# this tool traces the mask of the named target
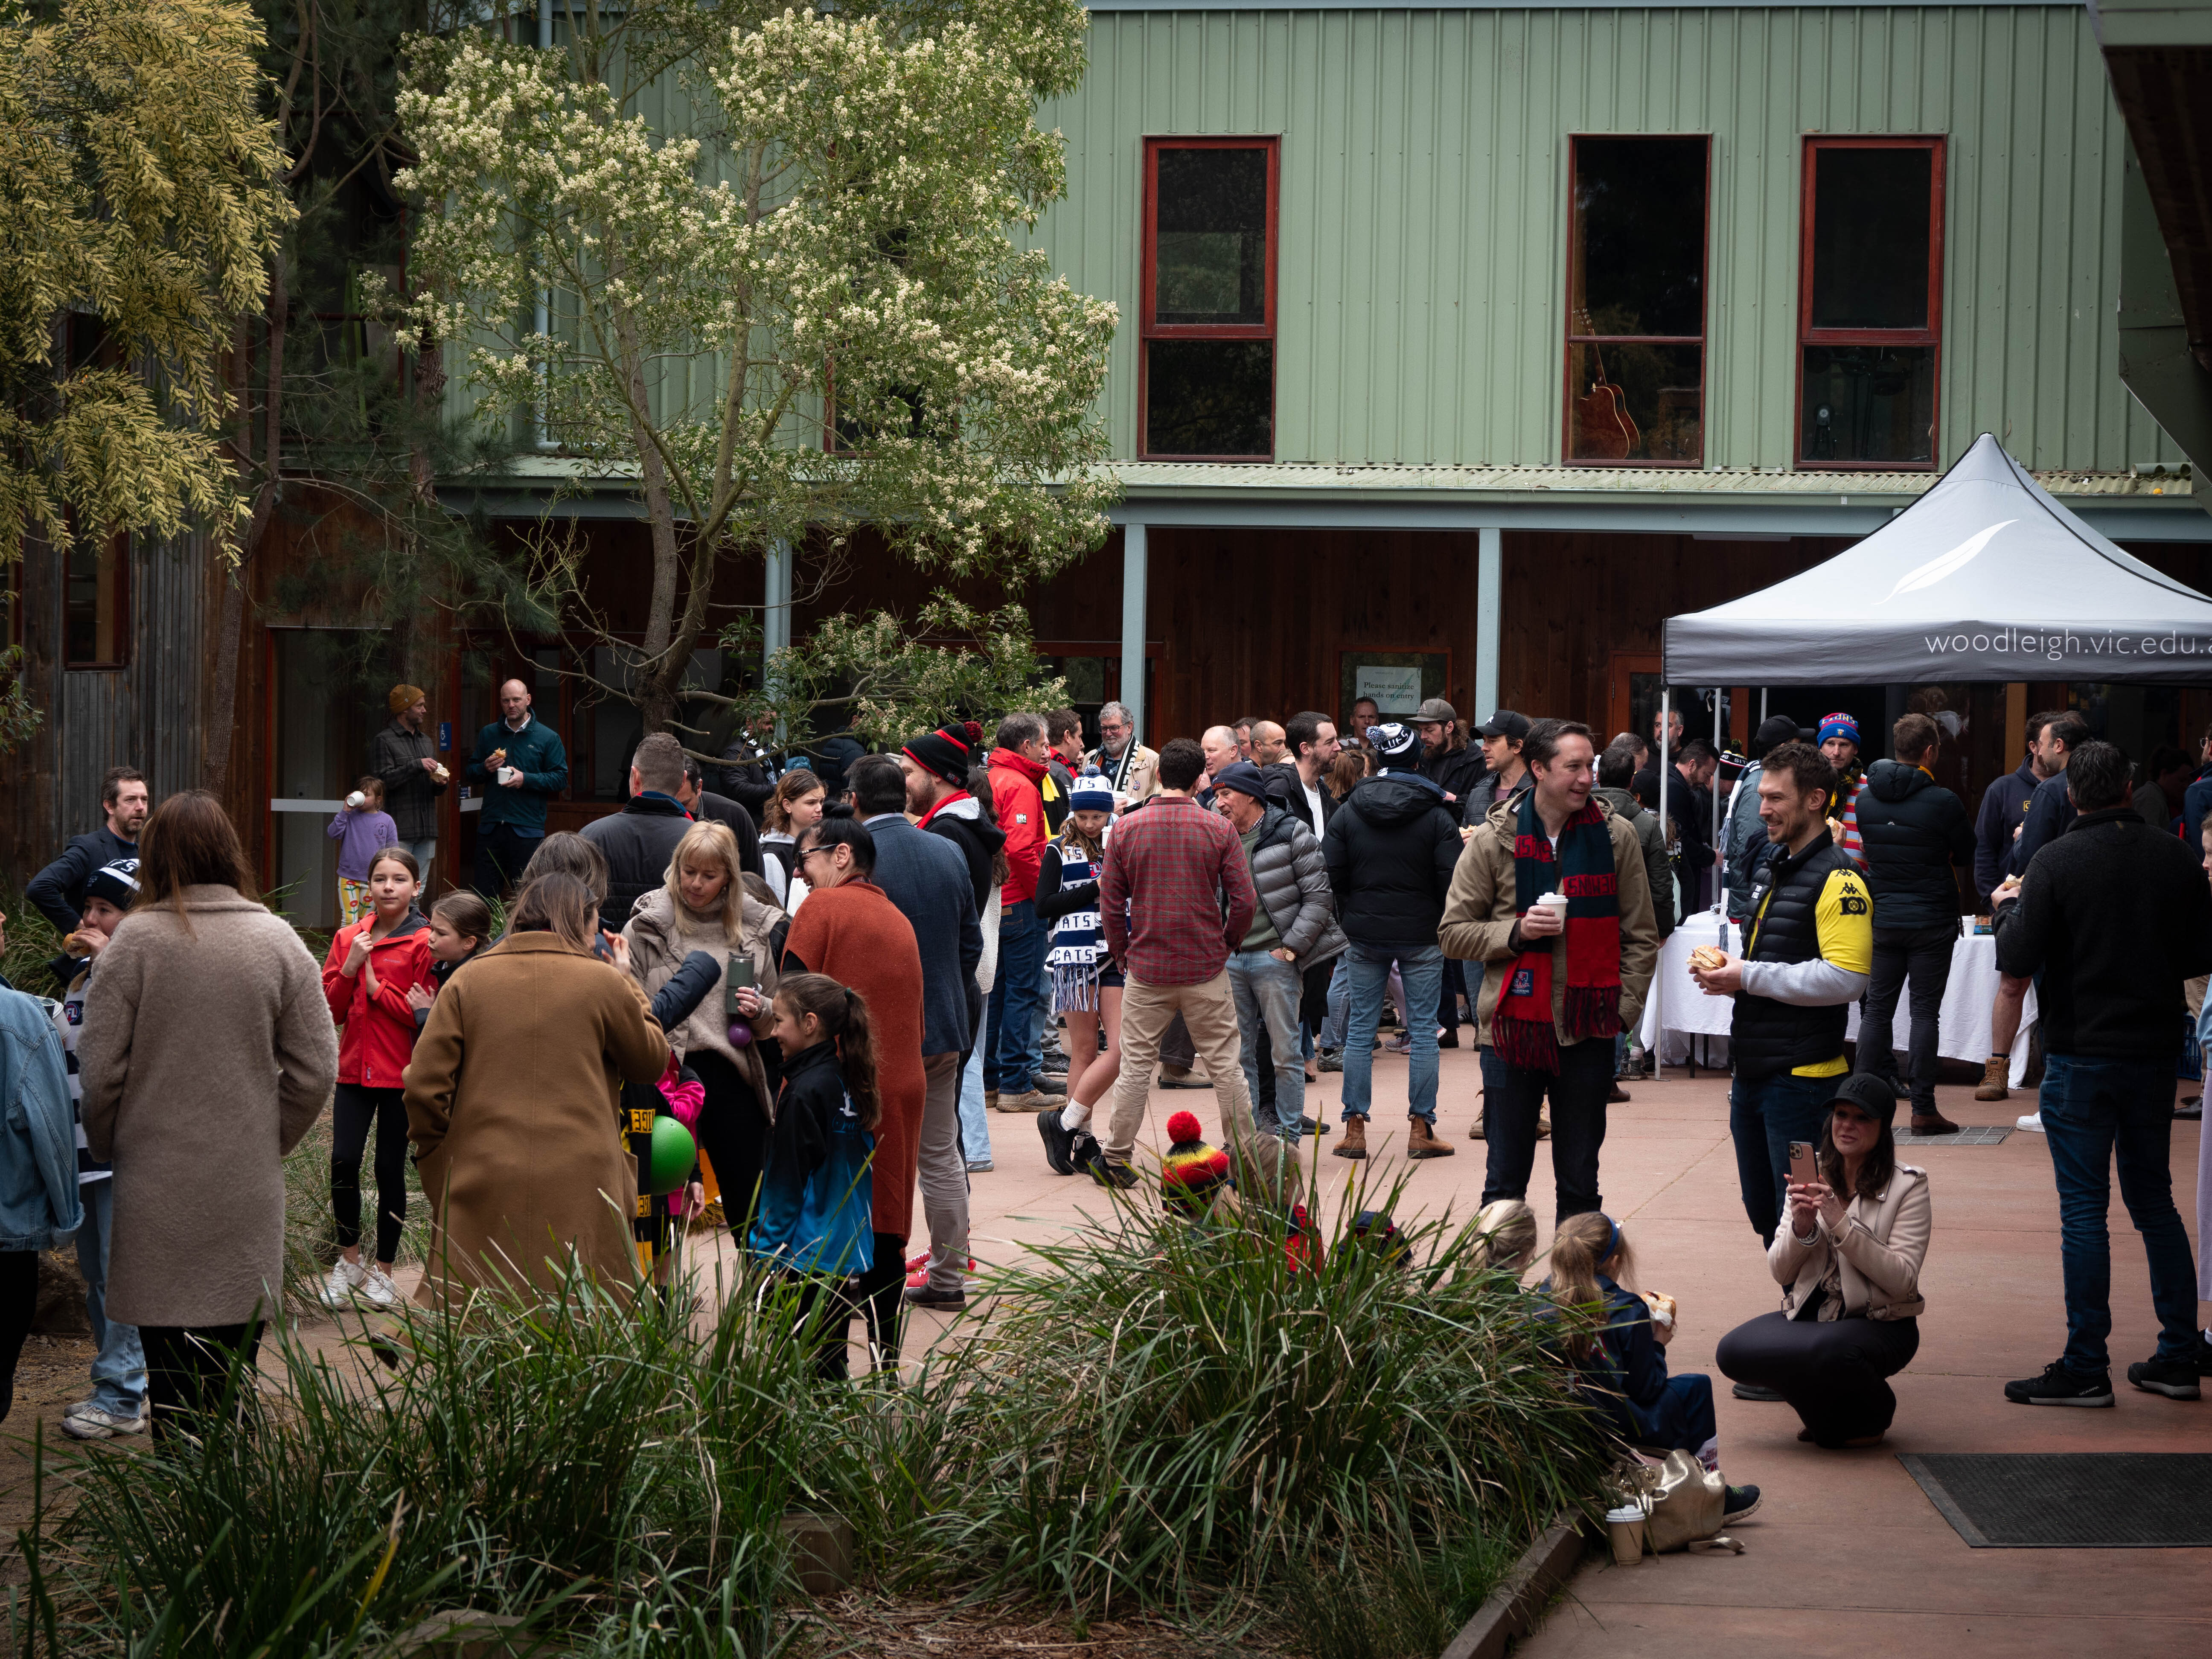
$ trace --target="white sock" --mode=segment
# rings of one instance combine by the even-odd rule
[[[1085,1128],[1091,1115],[1092,1107],[1071,1100],[1060,1115],[1061,1127],[1072,1132]]]

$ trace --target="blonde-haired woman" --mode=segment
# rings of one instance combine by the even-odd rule
[[[1618,1223],[1600,1212],[1575,1214],[1558,1224],[1550,1254],[1550,1273],[1541,1288],[1560,1309],[1585,1321],[1565,1334],[1560,1345],[1576,1373],[1581,1390],[1624,1441],[1637,1446],[1693,1451],[1708,1470],[1717,1470],[1719,1457],[1711,1378],[1705,1373],[1668,1374],[1663,1351],[1673,1326],[1655,1327],[1650,1307],[1632,1288],[1635,1259]],[[1728,1486],[1723,1518],[1730,1522],[1748,1518],[1761,1501],[1759,1486]]]
[[[788,919],[781,909],[750,896],[743,880],[736,838],[726,825],[710,821],[695,824],[676,846],[663,886],[641,896],[622,935],[629,944],[630,969],[648,999],[663,988],[693,951],[708,952],[721,969],[714,986],[689,1018],[667,1033],[671,1045],[700,1079],[705,1095],[697,1126],[699,1143],[712,1164],[728,1223],[742,1231],[762,1175],[773,1103],[781,1079],[780,1059],[764,1031],[741,1043],[732,1036],[750,1029],[728,1018],[725,993],[732,957],[750,971],[752,984],[765,994],[773,994]]]

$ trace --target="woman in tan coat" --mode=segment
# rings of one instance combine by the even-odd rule
[[[507,938],[454,976],[438,995],[404,1078],[410,1132],[435,1222],[428,1265],[416,1298],[426,1307],[456,1306],[473,1290],[558,1289],[572,1257],[607,1286],[634,1285],[638,1276],[629,1219],[636,1192],[636,1168],[621,1135],[617,1102],[622,1082],[654,1083],[666,1066],[668,1042],[619,959],[611,966],[592,954],[598,908],[589,887],[564,873],[533,878],[515,900]]]
[[[249,895],[246,861],[234,826],[214,796],[192,791],[163,801],[142,836],[141,899],[117,927],[88,985],[78,1054],[84,1138],[94,1158],[113,1162],[114,1212],[106,1298],[108,1317],[141,1328],[155,1438],[173,1431],[175,1414],[215,1407],[236,1352],[252,1366],[262,1322],[280,1306],[287,1196],[282,1163],[330,1102],[338,1049],[316,963],[289,925]]]
[[[725,994],[730,957],[735,953],[750,961],[755,988],[772,998],[787,918],[783,911],[747,894],[739,869],[737,841],[726,825],[710,820],[695,824],[676,845],[664,887],[640,896],[623,936],[629,948],[629,969],[648,998],[661,990],[692,951],[710,953],[722,971],[690,1018],[667,1034],[672,1046],[704,1086],[697,1138],[713,1168],[727,1220],[742,1242],[761,1177],[781,1066],[764,1020],[756,1023],[754,1041],[732,1043]]]

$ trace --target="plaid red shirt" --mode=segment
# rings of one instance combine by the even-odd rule
[[[1218,975],[1249,930],[1257,901],[1240,836],[1224,818],[1186,797],[1162,795],[1117,821],[1108,841],[1098,903],[1107,949],[1129,975],[1151,985],[1203,984]]]

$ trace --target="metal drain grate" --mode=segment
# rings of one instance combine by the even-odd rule
[[[2008,1127],[1962,1127],[1955,1133],[1921,1136],[1906,1128],[1896,1129],[1893,1139],[1899,1146],[1987,1146],[1999,1145],[2015,1131]]]
[[[1899,1454],[1899,1460],[1966,1543],[1975,1548],[2142,1548],[2212,1547],[2212,1454]]]

